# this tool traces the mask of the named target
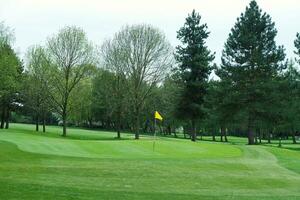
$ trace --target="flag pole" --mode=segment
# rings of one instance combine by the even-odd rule
[[[155,148],[156,132],[156,119],[154,116],[154,133],[153,146],[153,152]]]

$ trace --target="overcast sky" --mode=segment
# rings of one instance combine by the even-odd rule
[[[177,46],[176,32],[184,23],[185,18],[194,8],[202,17],[202,22],[207,23],[211,33],[207,43],[210,49],[216,53],[216,57],[215,62],[220,63],[220,55],[228,35],[238,16],[245,11],[245,7],[249,4],[250,0],[0,0],[0,21],[4,21],[4,23],[14,29],[16,38],[15,47],[22,56],[29,46],[44,43],[46,39],[65,25],[74,25],[82,27],[86,32],[90,40],[99,45],[105,38],[109,38],[125,24],[148,23],[160,28],[166,35],[173,46]],[[296,32],[300,32],[300,0],[256,0],[263,10],[270,14],[278,29],[277,43],[285,46],[288,58],[294,57],[293,51],[294,49],[293,42],[295,38]]]

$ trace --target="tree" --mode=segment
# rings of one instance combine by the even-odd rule
[[[17,94],[20,84],[21,80],[22,66],[20,61],[16,54],[12,48],[12,44],[14,37],[13,31],[2,22],[0,22],[0,84],[1,82],[0,89],[0,98],[1,120],[1,128],[4,128],[4,122],[6,124],[5,128],[9,128],[9,122],[10,112],[16,105]]]
[[[92,77],[87,77],[80,81],[79,83],[74,89],[74,91],[70,97],[70,115],[69,119],[74,122],[75,122],[76,125],[86,125],[91,128],[92,126]]]
[[[182,90],[182,86],[181,86],[180,82],[177,82],[177,74],[170,74],[172,75],[166,77],[159,91],[159,95],[155,100],[155,105],[160,105],[160,107],[156,109],[158,110],[162,113],[164,118],[163,123],[165,127],[168,134],[174,133],[174,137],[177,137],[175,130],[175,128],[178,128],[179,122],[179,121],[176,116],[177,103],[180,98]]]
[[[27,58],[28,74],[27,78],[25,82],[24,94],[25,98],[25,104],[28,108],[34,112],[34,116],[36,123],[36,131],[39,131],[39,125],[40,119],[42,119],[43,125],[43,132],[47,131],[46,130],[46,124],[45,122],[47,113],[51,110],[48,99],[49,81],[48,82],[50,73],[47,59],[45,49],[40,46],[36,46],[29,49],[27,53]]]
[[[72,92],[76,86],[90,71],[90,69],[94,62],[93,50],[92,46],[88,40],[84,31],[77,27],[71,26],[73,27],[66,27],[60,30],[58,34],[54,36],[47,41],[47,46],[49,65],[51,69],[51,73],[49,76],[50,81],[49,86],[49,94],[54,108],[56,108],[57,113],[61,116],[63,124],[63,137],[67,134],[66,130],[68,117],[70,97]]]
[[[115,99],[113,98],[114,88],[113,86],[115,82],[115,74],[109,71],[102,69],[98,69],[96,74],[95,76],[92,80],[92,105],[91,103],[92,114],[94,118],[97,122],[100,122],[102,127],[108,129],[112,128],[111,127],[111,122],[114,121],[113,116],[116,106]]]
[[[121,51],[123,50],[119,45],[118,37],[116,35],[113,39],[105,41],[102,46],[101,51],[102,52],[103,64],[105,68],[114,74],[113,79],[112,87],[112,91],[111,91],[113,95],[111,101],[114,102],[113,108],[113,114],[117,115],[116,124],[117,134],[117,138],[121,138],[121,120],[124,114],[125,95],[126,89],[128,87],[126,79],[126,75],[124,61],[123,54]]]
[[[234,106],[231,100],[226,95],[229,91],[230,87],[221,81],[219,80],[210,80],[208,90],[208,94],[205,98],[205,107],[207,114],[206,123],[209,128],[212,129],[213,139],[214,142],[215,140],[215,133],[220,132],[221,136],[221,140],[223,143],[223,136],[226,143],[227,141],[226,128],[231,124],[233,123],[235,119],[233,118],[231,110],[232,110]]]
[[[292,135],[292,139],[294,144],[296,143],[296,138],[295,136],[297,128],[299,131],[300,125],[300,92],[299,94],[300,88],[300,73],[294,65],[294,62],[291,62],[288,64],[288,68],[281,78],[281,85],[280,89],[281,93],[281,97],[280,99],[281,104],[279,107],[279,109],[283,123],[282,123],[285,130],[286,131]]]
[[[124,27],[120,32],[116,33],[113,40],[116,50],[117,48],[118,55],[115,59],[117,58],[118,66],[122,66],[123,73],[128,81],[128,95],[131,106],[132,113],[134,118],[133,120],[133,124],[136,139],[139,139],[140,119],[140,115],[144,105],[145,100],[151,92],[154,86],[162,80],[172,63],[172,53],[170,44],[167,41],[163,33],[162,33],[157,29],[149,25],[135,25]]]
[[[271,98],[269,94],[273,92],[272,87],[272,80],[277,76],[278,72],[284,68],[283,62],[285,57],[284,48],[281,46],[277,46],[275,40],[277,33],[274,22],[272,22],[271,17],[260,9],[255,1],[251,1],[250,5],[246,9],[245,13],[242,13],[230,33],[222,53],[222,65],[217,74],[223,82],[228,84],[230,88],[229,97],[234,104],[236,109],[232,110],[232,114],[244,116],[240,120],[245,122],[247,124],[248,136],[248,144],[254,144],[254,131],[258,121],[268,112],[265,106],[274,103],[275,99]]]
[[[211,71],[212,67],[210,63],[214,60],[214,56],[208,48],[205,41],[209,35],[206,24],[201,24],[201,16],[193,10],[193,12],[187,17],[184,25],[177,33],[177,38],[182,42],[183,46],[177,46],[176,51],[176,55],[175,57],[179,64],[179,69],[180,77],[184,85],[183,91],[178,105],[178,111],[177,116],[181,119],[189,120],[191,124],[192,130],[192,141],[196,141],[197,130],[196,129],[196,124],[199,119],[203,119],[204,115],[203,105],[204,101],[204,97],[207,92],[207,83],[209,75]]]
[[[6,123],[5,128],[9,128],[9,122],[10,114],[11,110],[18,106],[18,94],[20,86],[22,79],[22,73],[23,69],[20,61],[16,54],[9,44],[2,44],[0,47],[0,83],[1,81],[0,90],[0,96],[1,118],[1,128],[4,128],[4,122]]]

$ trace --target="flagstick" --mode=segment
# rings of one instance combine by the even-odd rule
[[[155,148],[156,132],[156,120],[154,117],[154,134],[153,147],[153,152]]]

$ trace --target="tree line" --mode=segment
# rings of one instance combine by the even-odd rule
[[[294,41],[295,47],[295,59],[286,59],[285,48],[275,43],[277,32],[274,23],[269,15],[261,10],[255,1],[251,1],[244,12],[238,17],[225,42],[220,65],[214,64],[215,53],[209,50],[206,41],[210,34],[207,24],[202,22],[200,14],[193,10],[186,19],[184,25],[177,31],[177,37],[180,43],[175,49],[171,46],[163,32],[151,25],[143,24],[125,26],[99,47],[89,41],[84,30],[75,26],[67,26],[48,38],[44,44],[32,46],[28,50],[24,60],[21,60],[12,47],[14,39],[13,32],[4,23],[0,23],[0,88],[1,128],[9,128],[9,121],[35,123],[37,132],[41,124],[45,133],[47,124],[60,124],[63,128],[62,135],[66,137],[68,125],[115,130],[119,139],[122,131],[133,132],[136,139],[143,133],[153,133],[155,128],[153,114],[157,109],[165,119],[157,126],[162,134],[177,137],[179,132],[193,141],[208,135],[215,141],[217,136],[221,136],[221,141],[228,142],[227,135],[246,136],[249,144],[257,144],[264,140],[270,141],[275,138],[291,137],[294,144],[300,129],[300,86],[299,81],[300,76],[298,66],[300,62],[300,36],[298,32]]]

